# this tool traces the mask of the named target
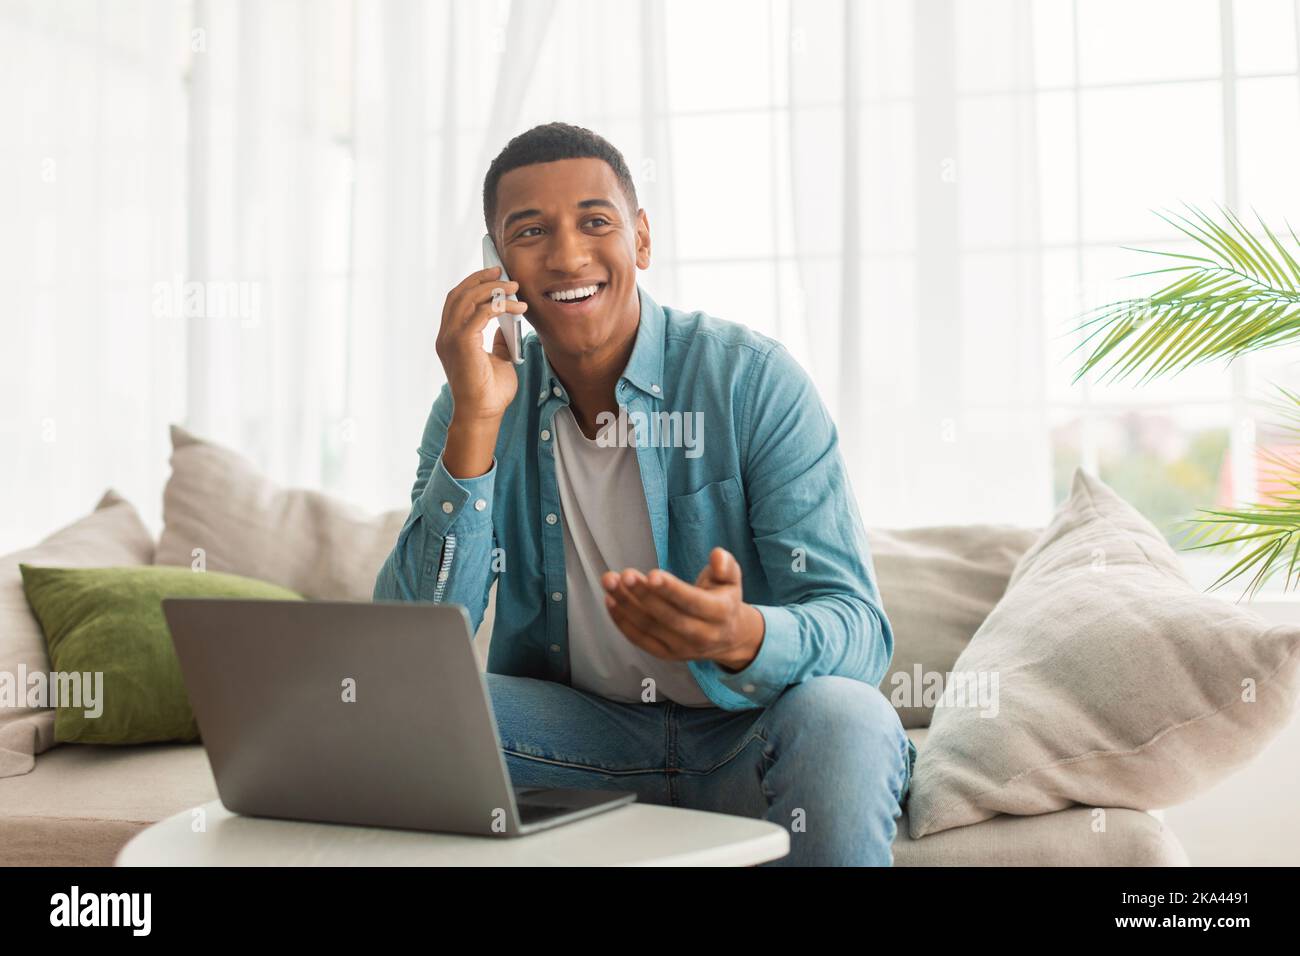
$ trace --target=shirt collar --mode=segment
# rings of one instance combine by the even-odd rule
[[[640,314],[634,347],[619,382],[625,380],[655,399],[662,398],[664,393],[663,373],[666,320],[662,309],[638,283],[637,288],[640,306]],[[541,353],[543,387],[537,398],[537,405],[541,406],[556,387],[564,391],[564,385],[555,374],[542,348],[538,348]]]

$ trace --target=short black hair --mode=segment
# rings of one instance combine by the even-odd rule
[[[496,193],[499,180],[506,172],[524,166],[574,158],[597,158],[607,163],[613,171],[634,215],[640,207],[631,175],[620,151],[598,134],[588,129],[560,122],[552,122],[537,126],[512,138],[492,162],[486,174],[483,190],[483,208],[487,232],[491,232],[497,205]]]

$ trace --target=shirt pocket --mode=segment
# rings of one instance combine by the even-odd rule
[[[743,554],[747,544],[748,524],[743,485],[739,474],[709,483],[693,493],[670,497],[668,501],[669,518],[668,543],[669,571],[692,584],[708,562],[709,552],[716,546],[721,546],[737,555]]]

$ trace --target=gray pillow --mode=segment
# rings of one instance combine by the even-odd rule
[[[1151,810],[1186,802],[1252,760],[1284,726],[1295,710],[1300,659],[1300,626],[1267,624],[1258,614],[1192,587],[1172,549],[1152,524],[1095,477],[1075,469],[1070,496],[1041,537],[1016,565],[1006,593],[956,662],[955,670],[972,678],[962,686],[966,699],[941,700],[914,769],[908,811],[911,838],[984,821],[998,814],[1034,815],[1077,805]]]
[[[929,727],[935,697],[959,656],[1004,593],[1017,561],[1041,535],[1044,529],[993,524],[867,530],[882,603],[894,633],[895,645],[890,671],[878,687],[894,705],[905,728]]]
[[[199,438],[172,424],[172,473],[164,489],[164,527],[158,543],[155,564],[189,566],[201,559],[206,570],[230,573],[277,584],[314,599],[370,601],[378,572],[394,545],[410,509],[371,514],[341,499],[315,490],[283,488],[265,475],[253,462],[235,451]]]

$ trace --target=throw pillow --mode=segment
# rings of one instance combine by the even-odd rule
[[[301,599],[299,594],[272,584],[217,572],[196,573],[182,567],[116,567],[85,569],[40,567],[20,564],[26,594],[45,634],[52,669],[47,691],[57,706],[54,731],[57,742],[121,744],[198,740],[198,731],[160,601],[166,597],[223,597],[277,600]]]
[[[0,557],[0,681],[9,681],[13,689],[13,700],[0,704],[0,778],[25,774],[34,769],[36,756],[55,745],[55,711],[50,707],[28,706],[27,683],[30,675],[48,673],[50,664],[40,623],[33,614],[24,593],[19,564],[52,564],[67,567],[150,565],[153,559],[155,540],[132,505],[111,488],[104,493],[92,513],[54,532],[32,547]]]
[[[1033,815],[1077,805],[1151,810],[1179,804],[1206,790],[1257,755],[1294,714],[1300,665],[1300,626],[1270,624],[1251,611],[1193,587],[1158,529],[1099,480],[1076,468],[1071,493],[1039,540],[1017,563],[1006,593],[956,662],[955,671],[966,678],[951,699],[940,700],[915,768],[908,806],[911,838],[984,821],[998,814]]]
[[[1044,529],[988,524],[867,530],[882,604],[894,635],[894,651],[889,672],[878,687],[896,708],[904,728],[929,727],[936,698],[958,658],[1005,591],[1016,562],[1037,540]]]
[[[190,567],[199,561],[205,570],[230,573],[278,584],[314,599],[371,601],[377,574],[397,541],[410,507],[374,515],[340,499],[314,490],[283,488],[268,478],[252,461],[232,450],[199,438],[172,424],[172,473],[164,489],[164,523],[154,563]]]

